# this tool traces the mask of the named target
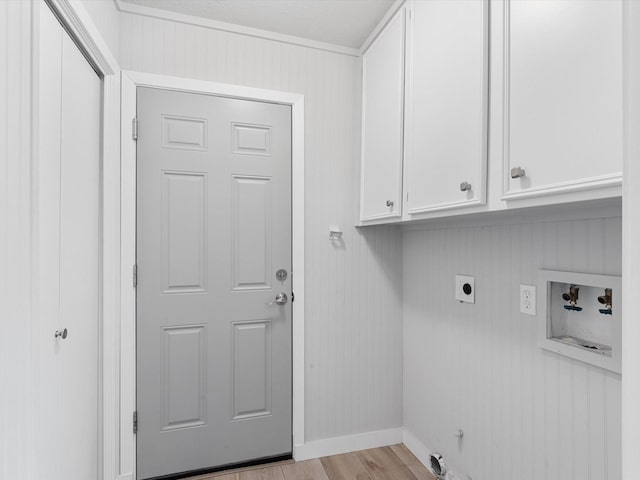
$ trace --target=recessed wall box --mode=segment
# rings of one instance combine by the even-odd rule
[[[538,277],[538,292],[541,310],[539,316],[538,345],[542,348],[621,374],[621,277],[547,270],[540,270]]]
[[[455,275],[455,298],[460,302],[475,303],[475,279],[473,276],[459,275]]]

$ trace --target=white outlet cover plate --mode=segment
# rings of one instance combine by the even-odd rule
[[[460,275],[455,275],[455,299],[461,302],[471,303],[475,303],[475,280],[473,276]],[[464,293],[463,286],[468,283],[471,287],[471,292],[468,294]]]
[[[536,288],[535,286],[520,284],[520,312],[527,315],[536,316]]]

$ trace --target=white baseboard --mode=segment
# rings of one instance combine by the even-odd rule
[[[126,473],[128,474],[123,474],[118,476],[116,480],[133,480],[133,473]]]
[[[296,461],[306,460],[356,451],[402,443],[403,435],[403,429],[399,427],[390,429],[375,431],[352,435],[331,438],[307,442],[301,445],[296,445],[294,449],[294,457]]]
[[[432,452],[411,432],[407,428],[403,428],[402,433],[402,440],[404,444],[429,471],[431,471],[430,466],[430,456]]]

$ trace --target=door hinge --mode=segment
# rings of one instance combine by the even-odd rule
[[[137,411],[134,411],[133,414],[133,433],[136,434],[137,434],[138,430],[138,416]]]
[[[409,199],[409,193],[407,190],[406,195],[406,200],[408,203]]]
[[[137,118],[134,117],[132,120],[132,138],[133,140],[137,140],[138,138],[138,123]]]
[[[291,294],[291,298],[292,304],[295,300],[295,295],[293,291]]]
[[[137,286],[138,280],[137,269],[137,265],[133,265],[132,274],[133,287],[136,288]]]

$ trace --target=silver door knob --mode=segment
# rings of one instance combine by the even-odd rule
[[[288,302],[288,298],[286,294],[282,292],[281,292],[276,295],[275,300],[276,301],[272,302],[266,303],[267,306],[278,305],[278,306],[283,305],[284,305]]]
[[[510,170],[511,177],[512,179],[521,178],[525,176],[525,171],[523,168],[519,167],[515,167]]]
[[[65,329],[61,331],[59,330],[55,332],[55,338],[57,338],[66,339],[68,335],[68,331],[65,327]]]
[[[393,201],[389,200],[386,201],[386,206],[389,207],[393,207],[394,203]]]
[[[460,191],[464,192],[469,191],[473,188],[472,187],[471,184],[465,181],[460,184]]]

